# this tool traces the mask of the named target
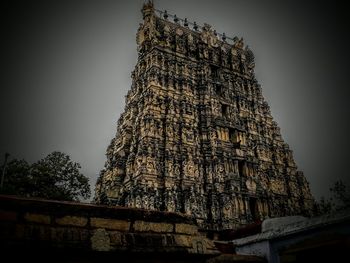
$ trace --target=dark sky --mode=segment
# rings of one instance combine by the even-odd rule
[[[104,165],[106,148],[115,134],[117,121],[124,107],[124,98],[131,85],[131,73],[137,61],[135,33],[141,20],[142,0],[112,1],[66,0],[19,1],[13,0],[2,4],[5,52],[1,94],[1,140],[0,145],[1,163],[5,152],[9,152],[12,158],[23,158],[33,163],[54,150],[64,151],[82,165],[84,174],[88,176],[93,187],[99,171]],[[156,8],[199,23],[209,23],[219,32],[224,32],[229,36],[243,37],[256,56],[256,76],[263,89],[263,94],[270,106],[273,117],[279,124],[283,138],[291,146],[297,164],[311,184],[311,189],[316,198],[327,194],[331,184],[340,178],[350,183],[348,168],[349,159],[349,87],[348,83],[349,69],[349,44],[345,22],[347,16],[345,6],[334,5],[334,1],[256,1],[243,0],[237,1],[222,0],[208,1],[178,0],[155,0]]]

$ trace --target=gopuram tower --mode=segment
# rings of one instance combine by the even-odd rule
[[[107,161],[96,183],[95,203],[184,213],[194,217],[201,228],[214,230],[231,229],[265,218],[292,215],[308,215],[312,209],[313,201],[308,184],[302,172],[298,171],[289,147],[282,139],[278,125],[272,118],[269,107],[263,97],[261,88],[254,76],[254,54],[238,37],[232,39],[217,33],[207,23],[202,27],[161,11],[155,10],[152,1],[143,5],[143,22],[137,31],[138,61],[132,75],[132,86],[127,95],[125,110],[118,122],[117,131],[107,150]]]

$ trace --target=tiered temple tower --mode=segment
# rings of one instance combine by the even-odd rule
[[[232,228],[268,217],[272,217],[310,213],[313,203],[308,184],[302,172],[298,171],[289,146],[282,140],[279,128],[271,115],[269,107],[262,95],[261,88],[254,76],[254,54],[239,38],[230,39],[217,33],[207,23],[202,27],[154,9],[152,1],[143,5],[143,22],[137,32],[138,62],[132,74],[132,86],[127,95],[125,110],[118,121],[117,132],[107,150],[107,160],[96,185],[95,202],[98,203],[185,213],[194,217],[202,228],[216,230]]]

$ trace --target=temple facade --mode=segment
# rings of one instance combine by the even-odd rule
[[[126,97],[126,107],[119,119],[116,133],[107,150],[107,161],[96,183],[95,196],[95,203],[184,213],[193,217],[201,228],[215,230],[230,229],[269,217],[275,217],[291,215],[307,215],[312,211],[313,199],[307,182],[302,172],[297,170],[291,149],[282,139],[278,125],[273,119],[268,105],[262,95],[262,90],[254,75],[254,54],[238,37],[231,39],[224,35],[219,34],[209,25],[200,26],[164,12],[155,10],[152,2],[148,2],[142,7],[143,21],[137,32],[138,60],[132,75],[132,85]]]

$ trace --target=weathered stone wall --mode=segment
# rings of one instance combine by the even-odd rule
[[[111,207],[77,203],[18,198],[7,196],[0,196],[0,247],[5,251],[17,251],[11,257],[25,256],[21,252],[37,252],[38,259],[43,252],[51,251],[59,257],[70,251],[75,254],[96,255],[96,253],[122,255],[133,258],[146,253],[148,259],[161,259],[167,257],[170,262],[176,262],[175,259],[182,255],[181,262],[187,260],[199,262],[218,253],[212,242],[198,233],[197,227],[192,220],[185,216],[177,213],[162,212],[120,207]]]

